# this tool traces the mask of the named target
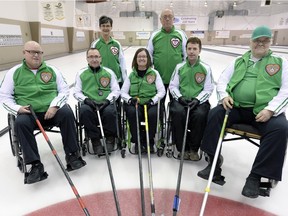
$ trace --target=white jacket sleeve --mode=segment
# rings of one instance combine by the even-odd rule
[[[122,77],[123,83],[126,78],[127,76],[126,62],[123,50],[121,45],[120,44],[120,48],[119,59],[120,65]]]
[[[21,67],[21,64],[10,69],[5,75],[3,80],[2,81],[0,89],[0,101],[5,109],[10,113],[14,115],[17,115],[17,113],[21,106],[17,104],[14,98],[14,86],[13,75],[17,68]]]
[[[228,94],[226,90],[228,84],[234,72],[235,59],[222,73],[219,78],[217,84],[216,88],[219,102],[221,102],[223,99],[224,98],[228,96]]]
[[[174,99],[178,101],[178,98],[182,96],[181,92],[180,94],[179,85],[179,63],[175,68],[171,77],[170,84],[169,82],[169,87],[168,87],[171,94]]]
[[[82,89],[82,82],[80,78],[80,76],[83,72],[84,71],[88,68],[87,67],[78,72],[77,73],[75,77],[75,81],[73,91],[73,95],[75,99],[79,102],[81,102],[85,100],[85,98],[88,98],[83,94]]]
[[[156,95],[152,98],[153,104],[157,104],[158,102],[159,101],[164,97],[166,93],[164,85],[161,77],[158,71],[154,70],[156,74],[156,78],[155,83],[157,90],[157,91]]]
[[[131,85],[130,80],[128,75],[126,78],[127,79],[125,79],[121,89],[121,97],[127,104],[128,102],[131,97],[129,94],[130,86]]]

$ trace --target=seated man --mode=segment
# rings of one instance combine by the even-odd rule
[[[272,33],[268,27],[264,26],[259,26],[253,31],[250,46],[251,50],[245,53],[240,57],[236,58],[223,72],[219,79],[217,86],[217,90],[221,104],[215,107],[209,112],[207,126],[202,140],[201,149],[209,155],[210,159],[207,167],[203,170],[198,172],[198,176],[208,179],[223,122],[224,116],[227,109],[231,110],[227,122],[227,126],[237,123],[241,123],[250,124],[259,130],[261,135],[260,146],[249,175],[242,191],[242,195],[251,198],[257,198],[260,194],[260,183],[261,177],[272,179],[277,181],[281,181],[283,165],[287,146],[288,126],[285,113],[288,103],[288,65],[287,60],[272,53],[270,48]],[[221,174],[220,160],[218,160],[213,178],[213,182],[223,184],[223,177]]]
[[[80,108],[80,115],[81,123],[83,123],[88,135],[91,139],[93,150],[95,154],[100,155],[104,153],[104,149],[100,141],[101,136],[98,118],[96,111],[98,108],[101,114],[101,119],[103,123],[103,128],[106,139],[107,148],[108,152],[114,151],[115,137],[117,133],[116,111],[113,104],[113,98],[116,101],[120,94],[120,89],[115,75],[113,71],[101,65],[101,56],[98,50],[94,48],[91,48],[87,50],[86,54],[88,66],[77,73],[74,90],[74,96],[79,102],[83,102]]]
[[[213,79],[210,66],[201,61],[199,55],[202,48],[202,44],[200,39],[196,37],[190,37],[186,43],[187,60],[177,65],[171,78],[169,89],[174,100],[172,101],[171,106],[172,131],[173,139],[176,143],[176,147],[179,153],[182,151],[183,138],[187,113],[187,108],[191,109],[189,117],[188,128],[191,132],[187,133],[185,148],[184,159],[188,160],[197,161],[200,159],[198,152],[206,124],[208,114],[210,107],[209,98],[214,89]]]
[[[73,170],[78,169],[86,164],[79,155],[79,148],[77,142],[77,137],[74,116],[72,111],[66,104],[69,94],[69,87],[59,70],[52,66],[47,64],[43,60],[43,52],[41,47],[36,41],[30,41],[25,43],[23,52],[24,56],[23,62],[8,71],[1,85],[0,92],[0,99],[5,109],[16,116],[15,125],[15,130],[21,145],[25,164],[31,164],[32,166],[26,180],[28,184],[34,183],[42,180],[46,178],[43,165],[41,161],[33,131],[37,128],[36,122],[30,111],[30,104],[42,125],[54,125],[60,128],[66,156],[67,168]]]

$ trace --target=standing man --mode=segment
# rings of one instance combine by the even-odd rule
[[[210,109],[209,97],[210,97],[214,89],[212,74],[210,66],[200,60],[200,53],[202,48],[202,44],[200,39],[196,37],[190,37],[186,43],[187,60],[177,65],[171,79],[169,87],[170,92],[174,99],[171,103],[171,107],[172,127],[173,140],[175,141],[178,152],[182,151],[183,138],[187,113],[187,109],[191,109],[189,117],[188,128],[190,132],[187,132],[184,159],[189,160],[196,161],[200,159],[198,152],[202,139],[203,134],[206,124],[208,113]]]
[[[105,135],[108,153],[114,149],[115,139],[117,132],[116,111],[113,102],[120,96],[120,89],[114,72],[108,68],[100,65],[102,58],[99,51],[94,48],[89,48],[86,53],[86,57],[88,64],[88,66],[82,69],[76,74],[76,78],[74,90],[74,96],[79,102],[83,102],[80,108],[80,115],[81,123],[83,123],[88,135],[91,140],[94,153],[100,155],[104,153],[104,149],[100,142],[101,134],[100,128],[98,128],[99,122],[96,110],[99,109]]]
[[[250,124],[259,130],[261,136],[260,145],[252,166],[252,168],[242,191],[242,195],[251,198],[257,198],[260,194],[260,181],[261,177],[267,178],[281,182],[284,160],[287,146],[288,128],[287,120],[285,114],[288,103],[288,64],[287,60],[274,54],[270,49],[272,34],[271,29],[266,26],[259,26],[253,31],[250,44],[250,50],[234,60],[223,72],[218,81],[217,90],[221,104],[215,107],[209,112],[207,126],[203,138],[201,149],[209,155],[210,159],[207,167],[203,170],[198,172],[198,176],[205,179],[208,179],[217,145],[226,110],[231,109],[226,126],[228,127],[235,123],[239,123]],[[222,161],[218,160],[213,177],[213,182],[223,184],[223,176],[221,176],[222,170],[220,166]]]
[[[29,107],[32,106],[39,120],[43,126],[47,126],[54,125],[60,128],[66,156],[67,168],[74,170],[83,167],[86,163],[80,157],[75,124],[75,119],[72,111],[67,104],[69,93],[69,87],[58,69],[50,65],[46,64],[43,60],[43,52],[41,47],[36,41],[30,41],[25,43],[23,52],[24,58],[23,62],[9,70],[1,84],[0,91],[0,100],[4,107],[12,114],[16,116],[15,124],[15,128],[17,136],[21,145],[25,164],[33,165],[32,166],[25,181],[30,184],[46,179],[47,175],[44,171],[44,167],[41,162],[35,138],[33,132],[37,127],[36,121],[32,115]]]
[[[185,45],[187,41],[187,37],[185,33],[181,30],[175,29],[173,24],[174,20],[174,12],[170,9],[165,9],[161,12],[160,21],[162,25],[162,28],[157,30],[153,32],[148,42],[148,46],[147,47],[155,68],[160,74],[164,84],[166,90],[168,88],[171,76],[177,64],[180,63],[186,59]]]
[[[127,75],[125,58],[124,57],[124,53],[121,46],[120,42],[116,40],[111,37],[111,32],[113,24],[113,20],[109,17],[105,16],[101,16],[99,20],[99,27],[101,31],[101,37],[91,43],[91,48],[96,48],[100,53],[103,58],[101,64],[106,67],[111,69],[115,74],[119,83],[120,87],[121,87]]]

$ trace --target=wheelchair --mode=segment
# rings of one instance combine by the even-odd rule
[[[175,159],[180,159],[178,150],[177,150],[175,142],[173,139],[172,121],[171,115],[171,111],[170,109],[171,105],[171,100],[168,104],[167,109],[168,116],[167,114],[166,129],[167,127],[165,138],[166,156],[166,157],[171,158],[173,157]],[[199,155],[199,160],[203,159],[202,158],[203,152],[199,149],[198,153]],[[191,130],[187,129],[187,133],[190,133],[190,131]]]
[[[78,102],[75,106],[76,126],[78,143],[79,145],[83,156],[86,156],[87,154],[88,153],[92,155],[96,155],[92,149],[92,146],[91,139],[88,137],[87,132],[84,126],[81,122],[80,113],[81,102]],[[122,138],[121,137],[119,116],[120,111],[118,106],[117,108],[117,104],[115,99],[113,103],[117,113],[116,115],[117,129],[117,137],[115,138],[116,148],[114,144],[114,148],[112,152],[113,152],[121,148],[121,142]],[[98,125],[96,126],[100,128],[100,125]],[[105,154],[106,153],[103,153],[103,157]],[[111,153],[110,151],[109,155]]]
[[[165,129],[166,123],[166,114],[164,105],[160,103],[160,100],[157,104],[157,120],[156,133],[154,138],[157,156],[160,157],[163,155],[165,146],[165,135],[166,127]],[[136,147],[135,144],[132,144],[131,139],[130,127],[128,121],[126,114],[125,107],[126,106],[125,101],[121,102],[121,135],[122,139],[121,146],[121,157],[124,158],[126,157],[126,148],[128,148],[129,153],[134,155],[138,153],[134,151],[136,150],[132,150],[132,146]],[[145,121],[139,119],[140,123],[140,128],[139,128],[141,132],[146,134],[145,127]]]
[[[260,146],[259,142],[261,138],[261,136],[258,130],[252,126],[247,124],[234,124],[226,128],[225,131],[226,135],[229,134],[236,135],[236,137],[229,138],[225,138],[224,137],[223,142],[241,140],[246,140],[252,144],[258,147]],[[269,197],[271,189],[276,187],[278,181],[272,179],[264,180],[264,182],[261,178],[260,187],[260,196]]]
[[[27,169],[27,165],[24,162],[24,161],[21,144],[19,141],[15,131],[15,118],[16,118],[13,114],[9,113],[8,114],[8,128],[10,143],[11,148],[13,156],[16,158],[17,167],[19,168],[20,172],[24,173],[24,184],[26,184],[26,179],[28,175]],[[56,130],[52,128],[54,128],[54,126],[47,126],[43,129],[47,132],[60,133],[60,130]],[[34,136],[36,136],[42,132],[38,129],[37,128],[34,132]],[[49,175],[45,172],[44,176],[45,175],[47,175],[46,177]]]

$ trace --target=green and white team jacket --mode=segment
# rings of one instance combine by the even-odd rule
[[[126,102],[128,102],[130,98],[137,98],[139,99],[139,103],[143,105],[144,104],[151,99],[153,102],[153,104],[157,104],[158,100],[160,100],[164,97],[165,93],[165,88],[159,73],[155,69],[151,68],[148,68],[147,71],[143,77],[140,77],[135,69],[130,73],[129,77],[125,80],[121,89],[121,95],[122,99]]]
[[[162,28],[153,32],[148,42],[147,49],[148,50],[154,65],[154,67],[160,74],[162,78],[164,84],[169,84],[171,76],[177,64],[180,63],[186,59],[186,50],[185,45],[186,47],[187,38],[186,34],[181,30],[175,29],[174,25],[172,30],[168,33]]]
[[[123,82],[127,76],[126,63],[124,56],[124,52],[123,52],[121,44],[116,40],[112,38],[111,37],[109,41],[106,45],[106,43],[102,37],[101,37],[91,43],[91,48],[96,48],[100,53],[102,57],[102,60],[101,65],[102,65],[111,69],[116,75],[118,82]]]
[[[106,67],[101,66],[97,72],[93,70],[88,66],[79,71],[76,75],[75,83],[74,87],[73,96],[80,102],[84,101],[87,97],[94,100],[98,103],[102,103],[106,99],[113,103],[113,96],[117,100],[120,94],[120,89],[115,75],[113,71]]]
[[[261,110],[265,109],[273,111],[275,116],[285,112],[288,104],[288,63],[286,59],[277,55],[273,54],[271,49],[268,54],[261,59],[255,62],[251,66],[247,63],[254,60],[251,57],[251,51],[247,52],[240,57],[236,58],[223,72],[220,77],[218,81],[217,88],[217,92],[220,100],[229,95],[233,98],[233,90],[235,87],[244,77],[248,67],[253,67],[253,70],[256,70],[258,74],[256,82],[255,91],[255,104],[253,107],[253,111],[256,116]],[[238,107],[239,105],[235,100],[234,106]]]
[[[37,69],[33,70],[28,68],[26,64],[25,60],[23,60],[22,64],[17,65],[10,69],[6,74],[1,84],[0,91],[0,100],[4,107],[9,112],[16,115],[20,107],[23,106],[32,105],[35,112],[46,112],[49,107],[57,106],[61,107],[65,105],[68,99],[69,95],[69,87],[59,70],[56,68],[43,62],[41,66]]]
[[[190,65],[189,61],[187,60],[177,65],[173,73],[169,86],[169,90],[172,95],[174,99],[178,101],[178,98],[182,96],[186,99],[190,100],[197,97],[201,104],[207,101],[210,97],[214,89],[214,83],[210,66],[203,62],[202,62],[199,57],[197,61],[194,65]]]

